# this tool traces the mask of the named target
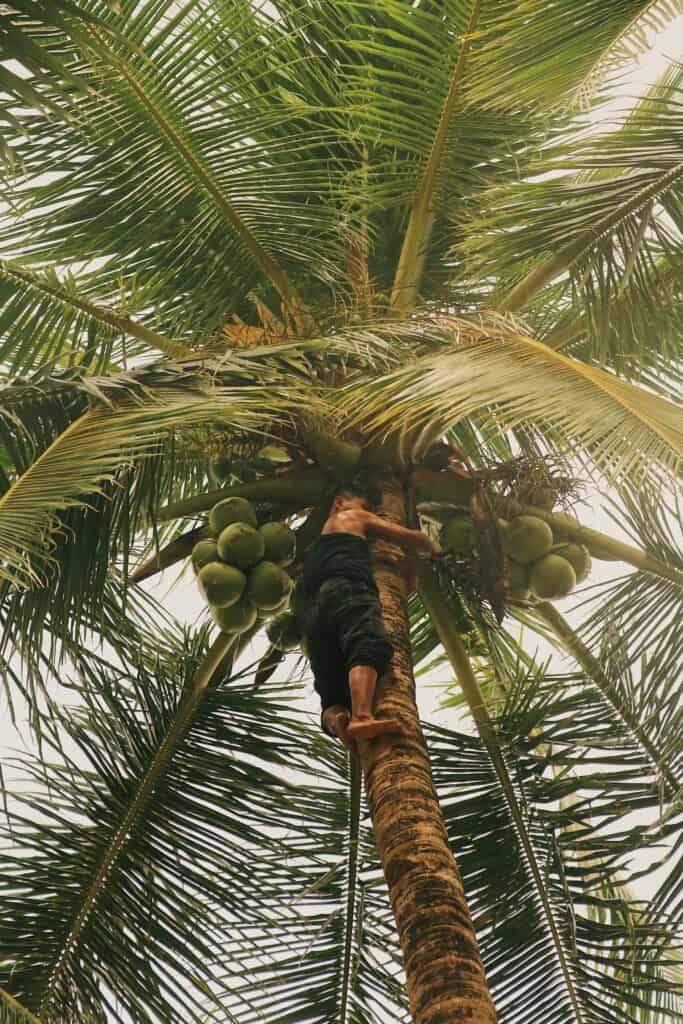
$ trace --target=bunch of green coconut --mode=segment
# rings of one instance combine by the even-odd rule
[[[241,497],[229,497],[215,504],[209,513],[208,528],[210,536],[199,541],[192,550],[192,561],[200,589],[210,608],[213,619],[224,633],[239,634],[251,629],[257,621],[275,615],[279,621],[278,630],[293,633],[295,616],[287,610],[293,582],[285,567],[291,565],[295,557],[296,539],[294,532],[283,522],[275,521],[258,526],[256,511],[251,502]]]
[[[591,570],[591,555],[585,546],[554,536],[552,529],[544,520],[532,515],[520,515],[508,520],[498,519],[507,557],[508,595],[511,600],[525,600],[531,597],[551,601],[558,600],[570,594],[578,584],[586,580]],[[474,547],[473,520],[467,512],[457,513],[444,524],[441,534],[441,543],[444,550],[465,557],[471,557]]]

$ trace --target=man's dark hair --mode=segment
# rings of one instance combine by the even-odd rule
[[[336,489],[333,496],[333,500],[339,497],[350,498],[362,498],[369,506],[373,503],[366,489],[358,485],[352,484],[344,484]]]

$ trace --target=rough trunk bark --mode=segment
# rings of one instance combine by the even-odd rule
[[[385,626],[394,647],[393,668],[378,683],[375,712],[384,717],[399,717],[409,734],[404,738],[385,737],[363,745],[361,756],[368,801],[377,843],[402,946],[410,1007],[415,1024],[495,1024],[496,1018],[457,865],[449,846],[443,817],[433,785],[428,755],[417,714],[406,602],[406,588],[402,573],[403,552],[394,546],[378,540],[373,546],[374,571],[384,611]],[[380,516],[405,526],[405,497],[400,483],[394,479],[383,480]]]

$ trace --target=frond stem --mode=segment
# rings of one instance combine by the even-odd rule
[[[157,784],[167,769],[174,755],[193,723],[213,675],[236,641],[236,634],[220,633],[198,667],[190,687],[180,702],[176,716],[169,728],[150,766],[136,790],[128,810],[103,855],[94,877],[85,893],[61,952],[45,988],[39,1010],[41,1014],[48,1007],[61,974],[81,935],[136,824],[152,797]]]
[[[339,1020],[340,1024],[348,1024],[349,989],[352,973],[353,936],[355,924],[356,891],[358,876],[359,844],[360,838],[361,786],[361,773],[359,763],[351,757],[349,786],[350,798],[349,839],[347,873],[347,899],[343,949],[343,962],[340,999]]]
[[[104,323],[123,333],[142,341],[171,358],[180,358],[189,354],[189,350],[180,343],[164,336],[124,315],[119,314],[92,302],[83,296],[51,284],[27,268],[11,262],[0,260],[0,273],[17,280],[73,308],[84,312],[94,320]]]
[[[678,792],[680,784],[668,766],[663,762],[659,753],[635,716],[631,713],[620,699],[618,691],[603,671],[599,662],[575,632],[569,623],[550,602],[543,601],[534,605],[534,610],[550,627],[565,649],[581,667],[588,678],[612,706],[646,753],[661,776],[670,788],[673,796]]]
[[[609,232],[623,219],[657,198],[657,196],[671,187],[683,176],[683,163],[679,163],[662,177],[598,221],[592,228],[583,232],[572,242],[561,248],[552,256],[541,261],[512,288],[503,297],[496,305],[497,310],[504,312],[517,312],[529,303],[539,291],[568,269],[575,260],[593,243]]]
[[[0,987],[0,1001],[6,1003],[12,1011],[20,1016],[21,1020],[28,1024],[43,1024],[38,1017],[37,1017],[19,1002],[4,989]]]
[[[543,876],[496,734],[495,728],[465,649],[459,636],[455,619],[441,592],[433,567],[422,563],[419,573],[419,593],[462,689],[480,737],[486,748],[507,802],[545,913],[548,928],[552,936],[558,961],[578,1024],[584,1024],[584,1016]]]
[[[390,303],[392,311],[399,317],[406,317],[415,306],[429,242],[436,216],[434,205],[436,182],[441,165],[455,107],[461,88],[471,38],[480,16],[481,0],[475,0],[466,31],[462,37],[458,58],[454,68],[448,92],[417,196],[413,205],[395,276]]]
[[[158,511],[157,520],[161,522],[176,518],[194,516],[210,510],[216,503],[228,497],[237,496],[253,500],[285,505],[294,510],[319,505],[331,485],[330,479],[315,465],[300,470],[283,473],[279,476],[263,478],[254,482],[234,485],[182,499],[163,507]]]

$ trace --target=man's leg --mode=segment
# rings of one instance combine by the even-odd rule
[[[373,716],[373,700],[377,677],[377,671],[374,667],[366,665],[354,665],[349,672],[349,687],[351,695],[352,713],[347,728],[348,737],[353,740],[370,739],[384,734],[404,732],[401,722],[397,719],[384,718],[379,720]]]
[[[347,734],[354,740],[365,740],[389,733],[400,734],[404,731],[399,719],[375,718],[373,712],[374,693],[377,680],[390,664],[392,649],[384,629],[381,606],[377,592],[361,584],[347,584],[340,593],[340,598],[334,610],[338,630],[339,642],[349,669],[348,680],[352,711]]]

